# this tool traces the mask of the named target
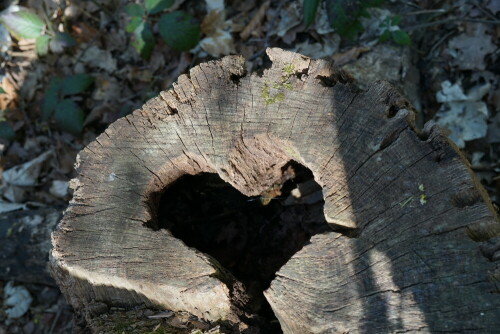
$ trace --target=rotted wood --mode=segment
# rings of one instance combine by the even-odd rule
[[[245,195],[253,196],[268,192],[282,177],[282,167],[292,159],[311,170],[323,193],[325,218],[333,231],[317,235],[281,268],[265,294],[285,333],[378,333],[411,331],[434,332],[493,332],[500,327],[499,273],[490,257],[481,252],[480,243],[500,235],[500,225],[489,200],[460,154],[433,124],[428,124],[422,132],[413,127],[413,107],[386,82],[371,83],[366,90],[359,90],[346,72],[336,69],[331,63],[276,49],[268,49],[272,65],[261,74],[246,74],[243,58],[232,56],[199,65],[180,77],[172,89],[149,101],[140,109],[113,124],[78,155],[78,177],[72,181],[75,196],[52,238],[51,268],[54,276],[74,309],[90,318],[89,305],[96,302],[123,306],[146,305],[187,312],[207,321],[225,320],[238,324],[251,323],[245,287],[213,258],[187,246],[165,229],[155,231],[144,226],[156,219],[160,194],[184,174],[215,173]],[[250,330],[241,324],[239,331]]]

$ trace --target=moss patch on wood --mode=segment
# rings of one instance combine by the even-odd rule
[[[289,80],[294,72],[294,68],[293,64],[286,64],[282,69],[282,75],[279,80],[271,84],[268,80],[263,85],[260,97],[264,100],[265,104],[268,105],[272,104],[276,102],[280,102],[284,100],[285,94],[284,95],[285,90],[293,90],[293,85]],[[273,94],[271,91],[271,89],[278,91]]]

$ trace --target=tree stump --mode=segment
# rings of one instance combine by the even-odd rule
[[[481,253],[482,242],[500,235],[500,226],[495,211],[461,154],[433,124],[427,124],[422,132],[414,128],[412,106],[386,82],[371,83],[365,91],[357,88],[348,74],[326,60],[315,60],[278,49],[268,49],[271,65],[261,73],[245,74],[244,58],[231,56],[199,65],[180,77],[172,89],[147,102],[142,108],[117,121],[77,156],[78,177],[72,181],[74,196],[52,239],[51,269],[70,304],[90,321],[94,302],[123,306],[146,305],[187,312],[203,320],[247,324],[237,330],[258,332],[259,322],[251,306],[253,290],[212,255],[208,255],[176,237],[161,219],[187,223],[193,214],[207,212],[200,201],[187,202],[168,193],[182,177],[213,172],[252,201],[258,195],[263,204],[278,202],[287,181],[294,178],[301,166],[309,171],[321,188],[323,200],[319,217],[307,216],[308,208],[270,218],[263,226],[272,226],[274,218],[282,220],[317,221],[329,227],[299,238],[302,232],[284,241],[282,247],[304,238],[291,259],[284,259],[264,293],[284,333],[332,333],[465,332],[492,333],[500,329],[500,270],[495,268],[495,246]],[[265,269],[265,255],[253,270]],[[230,222],[236,224],[248,218],[237,215]],[[198,183],[194,182],[178,191],[186,191]],[[234,238],[241,235],[235,226]],[[178,210],[184,204],[188,211]]]

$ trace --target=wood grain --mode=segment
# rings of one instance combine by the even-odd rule
[[[328,62],[277,49],[268,49],[272,66],[260,74],[245,74],[243,57],[232,56],[199,65],[180,77],[172,89],[149,101],[140,109],[113,124],[78,155],[78,177],[72,181],[74,197],[53,237],[51,265],[54,276],[72,305],[82,312],[93,299],[110,304],[133,305],[144,303],[188,312],[207,320],[246,321],[251,315],[245,314],[245,291],[232,275],[219,266],[215,260],[187,246],[165,230],[153,231],[143,225],[156,217],[159,194],[182,175],[213,171],[245,195],[258,195],[280,180],[282,166],[292,159],[310,169],[323,190],[325,217],[333,232],[316,236],[281,269],[265,294],[286,333],[320,333],[467,332],[493,332],[500,327],[500,307],[499,288],[488,277],[494,265],[480,253],[478,242],[500,235],[500,225],[488,199],[460,154],[432,123],[421,132],[413,128],[413,107],[393,88],[385,82],[373,82],[366,91],[358,89],[348,75]],[[351,238],[335,232],[339,227],[356,230],[357,238]]]

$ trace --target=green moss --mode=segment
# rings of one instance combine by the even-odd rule
[[[281,92],[275,95],[275,100],[280,102],[283,101],[285,96],[283,92]]]
[[[293,90],[293,84],[289,80],[291,76],[294,72],[294,66],[291,64],[286,64],[282,69],[282,75],[279,81],[275,82],[271,84],[267,81],[265,83],[262,88],[260,97],[264,100],[265,104],[268,105],[272,104],[278,101],[279,102],[283,101],[285,97],[284,90]],[[271,89],[279,91],[275,94],[271,94]]]
[[[269,84],[266,80],[266,82],[263,86],[260,97],[264,100],[265,104],[267,105],[271,104],[275,102],[275,100],[274,96],[272,96],[271,97]]]
[[[283,68],[282,70],[283,74],[289,77],[290,76],[293,74],[295,69],[294,68],[293,64],[286,64]]]
[[[286,146],[287,147],[284,147],[285,152],[290,156],[298,161],[302,160],[301,159],[300,155],[298,154],[294,148]]]

